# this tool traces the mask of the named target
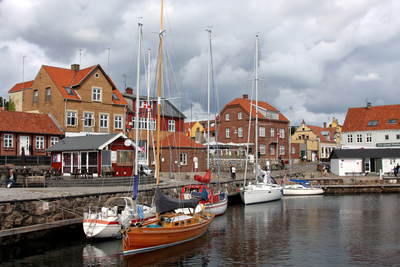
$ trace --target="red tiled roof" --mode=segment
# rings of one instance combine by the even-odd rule
[[[320,141],[323,142],[335,142],[334,140],[330,140],[326,139],[322,134],[321,132],[325,131],[329,131],[330,132],[330,136],[332,139],[335,137],[332,135],[332,131],[328,128],[325,128],[317,126],[313,126],[307,125],[313,132],[315,134],[320,137]],[[333,130],[335,130],[334,128]]]
[[[242,106],[245,111],[249,114],[250,114],[250,108],[252,112],[251,116],[254,117],[256,116],[256,112],[255,107],[251,108],[251,104],[255,105],[256,102],[248,99],[238,98],[237,98],[232,101],[225,106],[229,107],[227,106],[233,106],[238,105]],[[258,102],[258,106],[261,108],[272,111],[279,112],[276,108],[265,102],[259,101]],[[279,113],[279,120],[284,121],[289,121],[283,114]],[[258,115],[259,115],[259,119],[270,119],[265,117],[259,112]]]
[[[160,141],[160,147],[162,148],[169,147],[190,148],[207,148],[204,145],[196,142],[183,133],[174,133],[176,134],[172,134],[165,138]],[[154,147],[158,146],[155,143]]]
[[[48,134],[61,135],[65,134],[61,131],[50,117],[50,116],[46,114],[28,113],[21,112],[0,110],[0,132],[7,132],[30,133]]]
[[[358,108],[349,108],[343,125],[342,132],[359,131],[372,131],[381,130],[396,129],[400,129],[400,105],[387,105],[383,106],[373,106],[368,109],[366,107]],[[375,126],[367,126],[370,121],[378,121],[378,124]],[[388,123],[389,120],[397,120],[397,123]]]
[[[31,81],[24,82],[22,83],[17,83],[10,91],[9,89],[9,93],[15,92],[18,91],[25,89],[29,89],[31,88],[34,81],[33,80]]]

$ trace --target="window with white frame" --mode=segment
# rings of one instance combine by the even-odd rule
[[[44,136],[36,136],[36,149],[44,149]]]
[[[295,154],[295,147],[291,147],[292,152],[290,153]]]
[[[273,137],[274,137],[274,130],[275,132],[274,128],[270,128],[270,136]]]
[[[238,137],[242,138],[243,136],[243,127],[238,127]]]
[[[180,165],[187,165],[187,153],[180,153]]]
[[[146,100],[140,100],[139,102],[139,106],[140,108],[144,108],[151,109],[152,107],[151,108],[151,103],[150,103]]]
[[[149,118],[139,118],[139,122],[138,129],[143,129],[156,130],[156,120],[152,118],[148,119]],[[132,128],[135,129],[136,129],[136,117],[133,117],[132,120]]]
[[[270,145],[270,155],[274,155],[275,153],[275,149],[274,145]]]
[[[226,128],[226,138],[230,138],[230,128]]]
[[[367,143],[371,143],[372,141],[372,134],[371,133],[367,133],[366,136],[366,141]]]
[[[171,132],[175,132],[175,121],[173,120],[169,120],[168,123],[168,131]]]
[[[265,127],[259,127],[259,136],[261,137],[265,137]]]
[[[87,127],[93,127],[95,125],[95,121],[94,114],[89,112],[84,112],[84,126]]]
[[[385,135],[385,140],[389,140],[389,135]]]
[[[400,134],[397,134],[396,137],[396,139],[400,139]]]
[[[102,89],[100,88],[92,88],[92,101],[102,101]]]
[[[286,146],[283,145],[279,146],[279,155],[285,155],[285,147]]]
[[[38,102],[38,90],[34,90],[33,95],[33,102]]]
[[[259,149],[260,149],[260,153],[261,155],[265,155],[266,153],[265,148],[265,144],[260,144]]]
[[[347,142],[349,143],[353,143],[353,135],[351,134],[350,133],[347,137]]]
[[[243,112],[238,112],[238,120],[242,120],[243,118]]]
[[[4,134],[4,147],[7,148],[12,148],[13,146],[13,135],[11,134]]]
[[[57,142],[58,144],[59,138],[57,137],[51,137],[50,145],[52,146],[56,144]]]
[[[108,114],[100,114],[100,128],[108,128]]]
[[[361,143],[362,141],[362,134],[357,134],[357,143]]]
[[[114,115],[114,125],[115,129],[122,129],[122,125],[123,117],[122,115]]]
[[[228,121],[230,121],[230,115],[228,112],[225,116],[225,120]]]
[[[285,138],[285,130],[283,129],[279,129],[279,132],[280,138]]]
[[[75,111],[67,111],[67,126],[76,126],[77,124],[77,112]]]
[[[46,90],[46,101],[50,101],[51,93],[50,87],[47,87]]]

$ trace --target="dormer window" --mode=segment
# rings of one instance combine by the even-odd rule
[[[396,124],[397,123],[397,119],[389,119],[388,122],[388,124]]]
[[[68,95],[74,95],[73,91],[72,90],[70,87],[65,87],[66,91],[67,91]]]
[[[112,98],[115,100],[120,100],[118,97],[115,93],[112,93]]]
[[[367,126],[377,126],[378,124],[378,120],[372,120],[368,122]]]

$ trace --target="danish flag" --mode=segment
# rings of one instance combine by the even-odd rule
[[[188,128],[187,136],[190,137],[190,128]]]
[[[143,108],[151,109],[151,105],[147,104],[144,100],[143,104]]]
[[[282,139],[280,135],[278,131],[277,134],[277,136],[281,141]]]

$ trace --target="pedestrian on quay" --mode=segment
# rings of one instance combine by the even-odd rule
[[[327,175],[327,167],[324,163],[323,170],[323,176],[326,177]]]
[[[15,173],[14,175],[14,170],[12,169],[11,168],[8,176],[6,180],[6,188],[10,188],[11,187],[15,184],[17,178]]]
[[[399,163],[397,163],[396,170],[396,176],[398,176],[399,172],[399,167],[400,169]]]
[[[231,177],[232,179],[236,179],[236,169],[232,164],[231,169]]]

